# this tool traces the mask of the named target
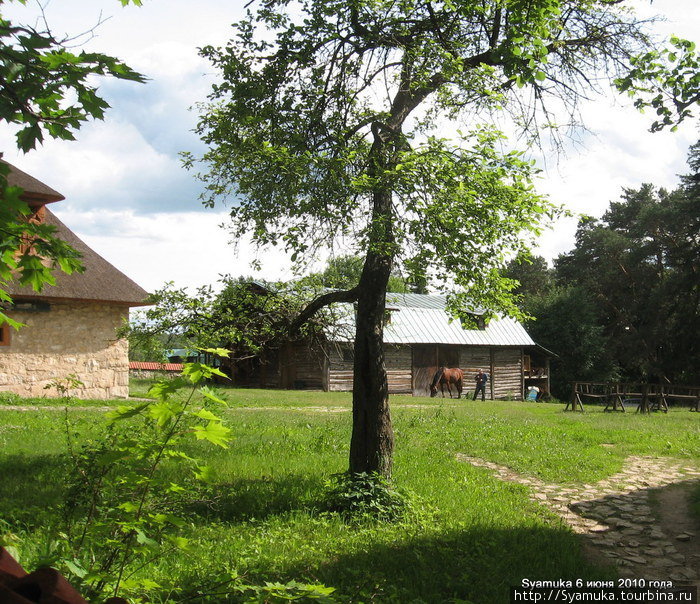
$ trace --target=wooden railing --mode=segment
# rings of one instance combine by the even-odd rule
[[[605,411],[626,411],[625,405],[630,403],[637,404],[637,411],[645,414],[656,409],[667,413],[669,400],[677,400],[689,403],[691,411],[700,411],[700,387],[668,384],[631,383],[613,382],[573,382],[570,400],[564,410],[583,411],[583,399],[597,400],[605,404]]]

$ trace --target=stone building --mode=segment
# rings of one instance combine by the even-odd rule
[[[48,209],[47,205],[65,199],[61,194],[27,174],[11,166],[8,182],[25,190],[22,197],[33,211],[32,219],[56,227],[56,235],[81,253],[85,272],[67,275],[57,270],[54,274],[57,285],[46,285],[39,294],[28,287],[12,283],[8,290],[14,303],[4,311],[9,316],[25,325],[17,331],[6,325],[0,326],[0,391],[13,392],[23,396],[55,396],[57,392],[44,389],[49,382],[74,375],[84,386],[71,389],[70,394],[83,398],[122,398],[128,396],[129,361],[127,340],[117,338],[116,331],[128,317],[129,307],[144,305],[148,293],[105,260],[83,242]]]

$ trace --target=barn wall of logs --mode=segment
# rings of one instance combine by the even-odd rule
[[[474,393],[474,376],[480,368],[491,375],[486,394],[491,398],[518,399],[523,398],[523,376],[522,349],[518,347],[450,346],[452,363],[464,371],[464,393]],[[416,376],[412,371],[413,347],[409,345],[386,345],[385,357],[390,393],[406,393],[427,394],[426,388],[420,388],[415,384]],[[329,391],[351,391],[353,375],[352,348],[350,344],[331,344],[328,351]],[[438,364],[444,357],[441,353],[441,345],[435,345],[434,366],[429,368],[428,375],[437,370]]]

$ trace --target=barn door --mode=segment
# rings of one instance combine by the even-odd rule
[[[449,368],[459,368],[459,346],[438,345],[438,366]]]
[[[430,396],[429,388],[435,373],[439,367],[455,368],[459,367],[459,348],[456,346],[440,345],[413,345],[413,396]]]
[[[429,387],[438,366],[438,351],[436,345],[413,345],[413,396],[430,396]]]

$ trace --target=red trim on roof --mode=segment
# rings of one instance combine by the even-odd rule
[[[182,371],[184,365],[181,363],[169,363],[147,362],[129,361],[129,370],[168,371],[177,372]]]

